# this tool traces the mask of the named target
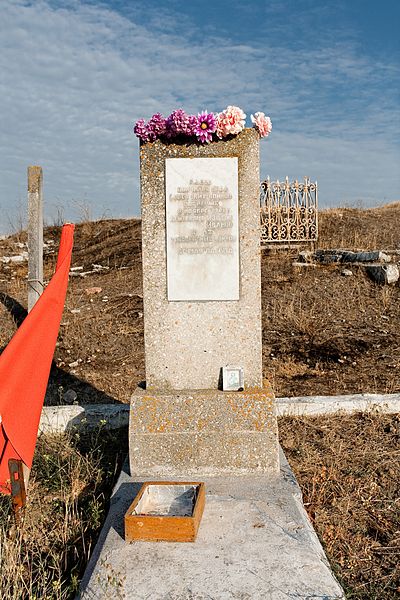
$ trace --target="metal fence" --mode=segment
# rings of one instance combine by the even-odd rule
[[[296,181],[290,183],[287,177],[284,182],[271,182],[269,178],[261,183],[260,196],[261,220],[261,244],[265,246],[277,243],[286,244],[305,242],[315,242],[318,238],[318,201],[317,182],[313,183],[305,176],[303,184]]]

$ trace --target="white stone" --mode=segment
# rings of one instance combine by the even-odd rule
[[[24,251],[21,255],[17,255],[9,257],[6,256],[2,257],[2,262],[6,264],[11,262],[14,263],[20,263],[25,262],[28,258],[28,253]]]
[[[396,283],[399,279],[400,275],[400,272],[398,266],[393,264],[389,264],[388,266],[387,264],[386,271],[387,283],[390,284]]]
[[[343,412],[348,414],[365,411],[378,411],[381,413],[398,413],[400,410],[400,394],[372,394],[367,393],[363,394],[330,396],[321,396],[293,397],[289,398],[285,397],[276,399],[276,410],[278,416],[312,416],[339,413]]]
[[[73,368],[79,366],[79,365],[82,361],[82,359],[79,359],[70,363],[69,364],[68,366],[71,368]]]
[[[239,252],[238,229],[238,157],[226,158],[212,158],[178,158],[166,159],[166,219],[167,241],[167,273],[168,301],[239,300]]]
[[[367,272],[374,281],[381,284],[394,284],[399,280],[400,276],[400,272],[398,266],[394,264],[387,264],[383,265],[373,265],[366,267]]]

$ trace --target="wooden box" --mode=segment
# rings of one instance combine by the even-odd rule
[[[203,482],[182,482],[155,481],[144,483],[125,515],[125,541],[169,541],[182,542],[195,541],[202,516],[205,502],[205,487]]]

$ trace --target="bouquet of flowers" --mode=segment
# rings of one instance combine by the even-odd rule
[[[134,126],[134,132],[142,142],[152,142],[158,139],[172,140],[179,137],[180,139],[189,138],[195,139],[201,143],[209,143],[214,140],[223,139],[241,132],[245,126],[246,114],[239,107],[229,106],[220,113],[212,113],[204,111],[197,115],[190,115],[181,109],[174,110],[166,119],[159,113],[154,114],[147,122],[143,119],[139,119]],[[262,112],[257,112],[250,117],[253,125],[258,132],[261,138],[268,136],[272,129],[271,119]]]

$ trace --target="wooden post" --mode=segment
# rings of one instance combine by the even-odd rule
[[[43,181],[42,168],[38,166],[29,166],[28,169],[28,312],[30,312],[43,291],[43,192],[42,187]],[[25,507],[26,501],[26,492],[29,480],[30,470],[21,460],[10,460],[9,465],[11,481],[11,493],[13,500],[14,513],[17,525],[21,523],[21,510]]]
[[[43,200],[42,185],[43,181],[42,168],[38,166],[29,166],[28,169],[28,270],[28,312],[31,310],[43,291]]]

